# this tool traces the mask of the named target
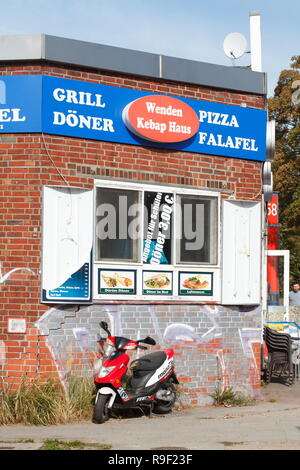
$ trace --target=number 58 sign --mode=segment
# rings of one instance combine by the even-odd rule
[[[277,225],[279,221],[278,216],[278,194],[273,194],[271,201],[270,200],[267,204],[268,212],[268,224],[271,225]]]

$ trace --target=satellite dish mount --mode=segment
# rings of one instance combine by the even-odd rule
[[[231,33],[226,36],[223,42],[223,48],[225,55],[231,59],[233,61],[241,57],[245,54],[247,46],[247,42],[245,37],[242,34],[234,32],[236,33]]]

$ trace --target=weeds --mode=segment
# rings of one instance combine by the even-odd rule
[[[43,445],[40,450],[86,450],[87,448],[91,449],[102,450],[107,450],[111,449],[112,445],[93,443],[87,443],[79,441],[62,441],[55,439],[47,439],[49,440],[45,440]]]
[[[238,445],[242,445],[245,443],[243,442],[235,442],[227,441],[223,441],[219,443],[223,444],[226,447]]]
[[[234,406],[247,406],[255,404],[255,400],[248,397],[238,392],[234,392],[232,388],[229,388],[225,390],[221,390],[220,387],[217,387],[215,392],[210,395],[214,400],[214,404],[218,406],[227,406],[225,407]]]
[[[30,439],[21,439],[19,440],[2,440],[1,439],[0,444],[5,443],[11,443],[9,444],[16,443],[34,443],[34,440]]]
[[[18,390],[13,392],[4,389],[0,391],[0,425],[16,424],[35,425],[48,425],[63,424],[84,419],[89,419],[92,413],[92,405],[93,389],[90,378],[78,378],[72,377],[70,380],[70,386],[67,398],[65,391],[59,382],[49,378],[46,383],[42,384],[31,382],[27,382],[23,380]]]

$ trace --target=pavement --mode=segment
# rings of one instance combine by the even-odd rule
[[[9,425],[0,427],[0,450],[40,450],[45,439],[55,439],[63,441],[80,441],[86,443],[86,449],[93,449],[92,445],[99,444],[111,446],[111,451],[121,450],[134,451],[145,450],[157,451],[162,450],[293,450],[300,450],[300,380],[293,385],[289,386],[279,383],[273,382],[261,388],[259,397],[254,405],[238,407],[210,406],[177,410],[167,415],[150,417],[141,415],[128,418],[111,418],[108,422],[98,425],[88,421],[62,425],[48,426],[37,426]]]

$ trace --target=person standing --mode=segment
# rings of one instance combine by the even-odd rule
[[[299,283],[294,283],[289,294],[289,302],[290,306],[300,306],[300,287]]]

